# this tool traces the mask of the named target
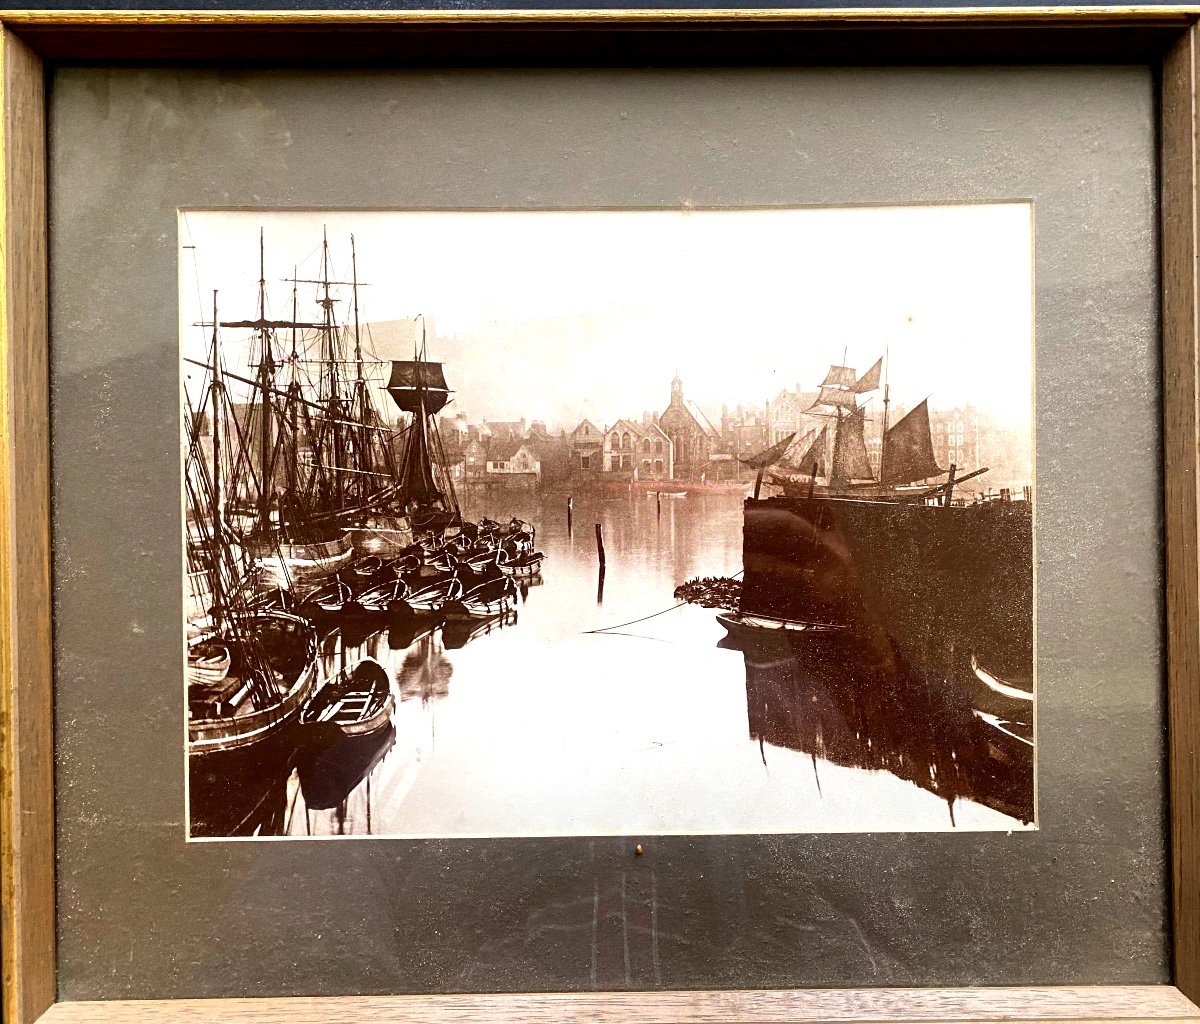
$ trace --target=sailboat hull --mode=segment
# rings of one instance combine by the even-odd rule
[[[361,557],[373,555],[387,557],[397,555],[409,548],[414,543],[414,533],[410,521],[405,516],[373,516],[356,525],[347,526],[354,552]]]
[[[188,749],[190,757],[203,757],[260,743],[293,719],[312,692],[317,676],[315,639],[307,622],[285,612],[271,611],[252,614],[238,619],[238,627],[242,632],[257,634],[260,641],[268,644],[267,660],[275,676],[269,681],[273,698],[260,707],[214,713],[211,705],[199,702],[207,711],[192,711],[189,698]],[[235,639],[228,644],[236,649],[238,643]]]
[[[351,537],[342,533],[327,540],[303,543],[284,543],[274,539],[259,551],[252,548],[251,553],[262,570],[267,584],[301,593],[323,582],[346,566],[355,555]]]
[[[953,674],[973,657],[1007,679],[1031,681],[1033,672],[1033,601],[1032,512],[1029,502],[990,502],[963,506],[818,497],[807,499],[774,498],[746,501],[744,528],[744,578],[741,613],[843,628],[862,642],[895,650],[909,663]]]

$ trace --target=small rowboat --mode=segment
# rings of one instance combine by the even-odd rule
[[[810,637],[833,637],[845,633],[846,627],[836,625],[808,622],[784,618],[740,613],[718,613],[716,619],[732,636],[761,637],[799,636]]]
[[[538,550],[509,561],[502,561],[499,565],[502,572],[509,576],[519,579],[528,579],[539,575],[541,571],[541,563],[547,556]]]
[[[515,604],[517,597],[516,585],[509,576],[498,575],[489,577],[470,577],[462,583],[464,589],[462,594],[451,611],[462,609],[469,617],[488,617],[502,614]]]
[[[373,576],[384,567],[384,560],[377,555],[369,555],[357,559],[339,573],[339,578],[352,585],[357,580]]]
[[[317,611],[329,614],[335,614],[345,610],[346,605],[353,600],[353,593],[349,585],[339,579],[335,579],[319,587],[306,597],[299,610],[301,615],[310,615]]]
[[[388,575],[383,574],[374,583],[355,595],[355,602],[365,611],[388,611],[395,602],[402,602],[408,594],[408,586],[400,575],[392,573]]]
[[[430,577],[423,577],[417,573],[406,579],[410,591],[404,601],[412,609],[418,611],[439,611],[447,604],[460,598],[463,593],[463,585],[456,574],[440,574]]]
[[[224,680],[229,672],[232,659],[229,647],[217,638],[206,637],[193,644],[188,650],[186,678],[189,685],[211,686]]]
[[[335,727],[347,736],[360,736],[370,734],[389,725],[395,704],[388,672],[378,661],[368,657],[344,669],[322,686],[301,711],[300,720],[302,725],[327,725]]]

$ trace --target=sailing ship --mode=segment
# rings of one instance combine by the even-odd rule
[[[745,501],[743,539],[745,575],[737,613],[721,617],[729,631],[839,636],[856,647],[953,676],[970,672],[964,665],[972,658],[998,678],[1032,690],[1033,647],[1032,490],[1025,489],[1026,500],[964,500],[953,496],[956,484],[987,471],[983,467],[958,477],[957,467],[939,468],[933,449],[927,401],[920,402],[893,427],[886,423],[889,396],[885,382],[881,457],[878,475],[872,471],[864,437],[866,412],[858,399],[880,387],[882,360],[860,377],[851,366],[832,366],[809,413],[827,421],[799,443],[773,447],[751,463],[759,470],[754,495]],[[784,493],[762,497],[764,477]]]
[[[211,370],[197,407],[184,410],[188,444],[184,471],[188,522],[187,557],[190,588],[187,669],[189,753],[193,759],[258,744],[289,723],[311,692],[317,673],[315,634],[306,620],[278,608],[263,608],[257,600],[258,583],[249,557],[230,527],[228,493],[237,491],[237,473],[245,470],[236,423],[223,378],[214,293]],[[211,453],[205,450],[201,425],[211,425]]]
[[[422,317],[420,339],[414,342],[413,360],[393,360],[386,389],[399,410],[409,417],[404,434],[403,456],[397,474],[399,493],[403,495],[403,510],[427,547],[433,548],[462,532],[462,516],[451,477],[444,469],[447,459],[436,417],[450,401],[451,395],[442,364],[428,360],[424,321]]]
[[[258,298],[255,318],[214,322],[224,329],[249,330],[248,360],[254,377],[226,374],[249,389],[249,400],[238,425],[243,449],[243,477],[247,490],[240,512],[241,539],[250,555],[275,586],[294,593],[308,591],[349,562],[353,553],[350,539],[339,520],[335,496],[341,495],[341,480],[320,457],[332,433],[335,446],[342,426],[335,372],[326,403],[308,397],[307,337],[315,331],[323,351],[336,352],[337,334],[327,272],[324,276],[323,315],[321,321],[299,321],[297,314],[297,281],[293,281],[293,307],[291,319],[275,319],[268,316],[264,240],[260,231]],[[290,332],[289,352],[280,345],[280,332]],[[317,458],[301,458],[304,452],[312,452]]]

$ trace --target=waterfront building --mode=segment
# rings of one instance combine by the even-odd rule
[[[685,399],[682,380],[677,374],[671,382],[670,404],[658,419],[658,426],[670,441],[673,454],[673,477],[678,479],[697,480],[709,472],[718,454],[724,454],[727,463],[728,453],[723,452],[722,440],[719,432],[695,402]]]
[[[603,452],[605,432],[585,417],[569,435],[568,441],[572,474],[598,474],[603,471]]]
[[[532,476],[534,480],[540,479],[541,467],[540,461],[530,445],[522,441],[494,440],[487,447],[486,471],[487,475],[512,475],[516,474]]]

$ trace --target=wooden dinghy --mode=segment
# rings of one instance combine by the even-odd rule
[[[515,559],[500,562],[499,567],[504,574],[518,579],[528,579],[540,575],[543,562],[547,556],[542,551],[533,551]]]
[[[343,669],[324,684],[303,708],[299,719],[302,725],[325,725],[334,727],[347,736],[367,735],[388,726],[395,704],[388,671],[375,659],[369,657]]]
[[[198,637],[194,643],[190,644],[188,649],[186,678],[189,685],[211,686],[221,682],[228,676],[232,658],[229,646],[216,637]]]
[[[463,591],[460,597],[447,609],[448,615],[460,611],[471,617],[488,617],[502,614],[517,603],[517,589],[513,579],[501,573],[488,574],[465,574],[461,580]]]

